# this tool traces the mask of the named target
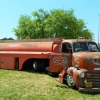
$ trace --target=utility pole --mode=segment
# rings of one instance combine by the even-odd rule
[[[98,33],[98,47],[99,45],[99,37],[100,25],[100,13],[99,15],[99,22]]]

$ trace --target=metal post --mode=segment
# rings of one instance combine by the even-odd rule
[[[100,25],[100,13],[99,16],[99,22],[98,33],[98,47],[100,45],[99,42],[99,37]]]

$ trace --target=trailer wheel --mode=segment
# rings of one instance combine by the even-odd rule
[[[34,61],[33,63],[33,67],[34,71],[39,71],[39,65],[40,67],[39,62],[40,61]]]
[[[68,86],[72,88],[76,88],[76,86],[72,76],[68,74],[66,75],[65,76],[65,80]]]

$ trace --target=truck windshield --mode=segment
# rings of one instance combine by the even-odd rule
[[[84,52],[88,51],[93,52],[99,52],[99,49],[95,42],[77,42],[73,43],[73,51],[76,52],[81,52],[79,51]]]

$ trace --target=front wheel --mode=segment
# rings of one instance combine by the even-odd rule
[[[65,76],[65,80],[68,86],[72,88],[75,88],[76,86],[72,76],[68,74],[66,75]]]
[[[51,76],[53,77],[57,77],[58,75],[58,73],[50,72],[49,67],[46,67],[46,73]]]

